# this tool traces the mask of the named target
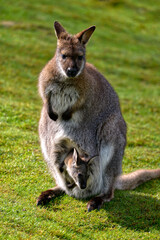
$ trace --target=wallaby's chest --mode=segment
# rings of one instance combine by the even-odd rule
[[[79,94],[78,92],[74,86],[67,85],[63,85],[56,83],[54,84],[53,85],[51,97],[51,104],[54,110],[57,114],[60,114],[64,112],[68,109],[72,107],[77,102],[79,98]]]

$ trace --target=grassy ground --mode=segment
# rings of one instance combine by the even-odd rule
[[[42,68],[53,55],[55,50],[56,42],[52,26],[54,20],[59,20],[71,33],[75,33],[95,24],[97,28],[88,46],[87,52],[88,60],[96,66],[110,81],[119,95],[123,113],[128,125],[128,143],[124,158],[123,169],[125,173],[141,168],[160,168],[160,133],[159,129],[160,117],[160,74],[159,70],[160,62],[160,2],[155,0],[146,0],[142,1],[136,0],[110,0],[106,1],[90,0],[73,1],[41,0],[29,1],[19,0],[1,0],[0,9],[0,128],[1,135],[0,142],[1,197],[0,202],[0,239],[106,239],[160,239],[160,187],[159,180],[152,181],[142,185],[133,191],[116,191],[114,200],[106,204],[100,211],[86,212],[86,201],[77,200],[67,196],[61,196],[44,208],[36,207],[36,199],[41,191],[54,186],[54,182],[49,174],[40,150],[37,128],[42,104],[37,91],[37,81],[38,75]]]

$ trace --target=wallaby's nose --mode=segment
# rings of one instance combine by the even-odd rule
[[[67,71],[67,76],[70,77],[75,77],[76,76],[78,72],[77,68],[68,68]]]
[[[84,178],[83,179],[83,175],[79,173],[78,176],[79,185],[81,189],[85,189],[87,185],[87,184]]]
[[[86,183],[81,183],[80,186],[81,189],[85,189],[86,187]]]

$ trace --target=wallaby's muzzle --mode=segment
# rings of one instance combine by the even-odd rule
[[[70,77],[75,77],[78,73],[78,69],[76,68],[70,68],[70,66],[67,70],[67,76]]]
[[[85,189],[87,185],[87,183],[82,174],[78,174],[78,184],[81,189]]]

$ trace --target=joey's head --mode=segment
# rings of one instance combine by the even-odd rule
[[[91,163],[91,162],[94,158],[89,159],[88,157],[80,157],[76,149],[74,149],[73,154],[70,156],[72,157],[66,158],[65,162],[66,168],[66,169],[69,175],[74,181],[77,186],[81,189],[85,189],[87,186],[87,181],[89,177],[88,172],[88,168]]]
[[[95,29],[95,25],[77,34],[73,35],[73,36],[67,33],[60,23],[56,21],[54,24],[55,31],[57,38],[57,44],[56,59],[57,65],[61,74],[65,78],[73,78],[78,76],[83,72],[85,65],[85,46]]]

